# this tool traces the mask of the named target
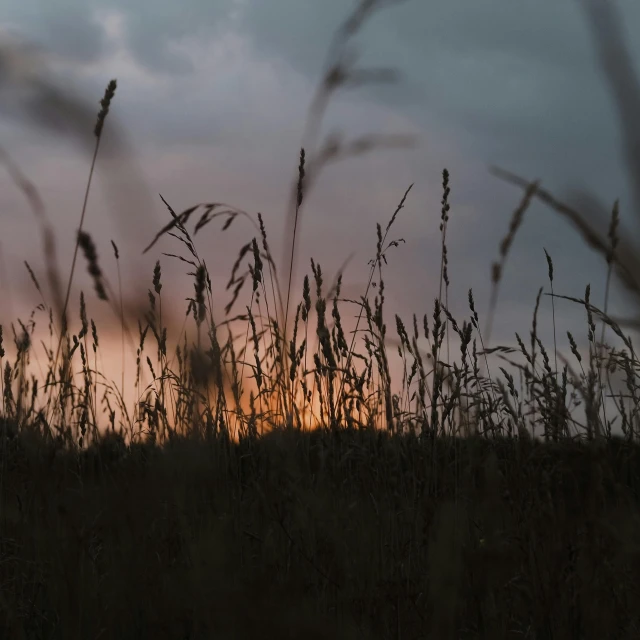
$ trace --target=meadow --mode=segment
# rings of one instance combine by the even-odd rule
[[[319,173],[329,162],[411,142],[402,136],[318,141],[324,111],[333,93],[349,85],[393,80],[391,71],[352,69],[345,54],[347,43],[384,1],[362,0],[335,36],[323,77],[312,104],[287,218],[288,248],[277,265],[262,216],[216,202],[194,205],[179,213],[165,200],[168,224],[152,233],[144,252],[157,251],[157,241],[172,238],[177,252],[162,255],[185,267],[193,281],[181,333],[169,336],[162,309],[174,295],[164,290],[159,258],[136,327],[125,317],[121,286],[112,285],[85,224],[86,202],[81,214],[71,272],[63,281],[55,256],[55,233],[34,185],[7,158],[5,164],[36,212],[47,273],[46,287],[26,265],[41,299],[36,311],[48,317],[49,347],[42,343],[49,368],[41,381],[29,372],[35,322],[13,324],[14,358],[5,353],[6,330],[0,332],[2,410],[0,416],[0,637],[22,639],[395,638],[631,639],[640,637],[640,449],[638,361],[631,339],[607,312],[608,291],[615,276],[633,298],[640,294],[640,272],[629,236],[620,234],[618,202],[611,209],[608,237],[602,239],[580,215],[534,183],[497,168],[495,173],[523,190],[492,271],[493,295],[484,332],[471,289],[465,293],[470,313],[460,321],[449,312],[448,241],[450,174],[442,170],[440,289],[430,312],[406,320],[386,310],[384,270],[388,260],[400,260],[403,245],[395,230],[412,191],[409,185],[385,225],[377,225],[368,284],[358,300],[342,295],[342,271],[330,284],[312,255],[300,293],[293,290],[302,207]],[[536,197],[568,219],[607,263],[607,295],[602,310],[590,300],[590,288],[572,299],[555,293],[553,261],[547,254],[550,299],[567,298],[584,308],[589,353],[585,360],[569,332],[573,361],[544,346],[537,334],[540,289],[527,342],[515,331],[516,346],[485,347],[508,253],[528,207]],[[134,344],[137,372],[133,407],[124,401],[124,380],[107,381],[96,367],[101,335],[81,295],[76,319],[68,311],[77,258],[83,259],[95,286],[93,292],[120,320],[122,346]],[[223,234],[241,216],[256,229],[231,267],[225,316],[216,315],[211,277],[196,244],[216,226]],[[112,80],[105,92],[95,126],[95,163],[118,85]],[[604,399],[614,371],[623,371],[628,394],[614,398],[616,417],[604,410]],[[640,158],[626,145],[631,175],[640,176]],[[391,380],[390,355],[402,361],[401,381]],[[631,86],[622,64],[610,82]],[[630,121],[624,123],[626,141],[640,140]],[[617,349],[604,342],[605,329],[624,345]],[[601,48],[612,69],[619,50]],[[459,360],[450,358],[453,336],[459,346]],[[120,284],[119,249],[111,243]],[[490,367],[489,356],[501,359],[506,366]],[[353,328],[342,319],[354,315]]]

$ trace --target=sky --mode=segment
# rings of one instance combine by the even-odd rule
[[[370,15],[350,43],[358,55],[356,68],[393,68],[398,81],[340,90],[330,99],[320,136],[339,130],[347,141],[370,133],[412,136],[414,145],[380,150],[325,166],[306,196],[299,221],[295,293],[312,256],[331,280],[345,260],[344,293],[352,298],[363,294],[376,244],[376,222],[385,226],[410,184],[414,185],[389,235],[406,241],[389,252],[385,276],[389,333],[396,312],[410,325],[411,313],[432,315],[439,286],[442,169],[451,173],[447,238],[450,282],[449,307],[460,323],[468,316],[467,293],[471,287],[484,328],[491,288],[491,267],[524,191],[489,172],[496,165],[540,186],[586,214],[599,205],[596,229],[605,236],[612,204],[618,197],[625,241],[635,238],[639,204],[627,161],[640,144],[623,129],[624,117],[606,73],[607,47],[616,53],[624,41],[633,67],[640,67],[640,45],[630,38],[640,24],[640,5],[634,0],[487,0],[483,3],[416,0],[391,1]],[[192,286],[183,264],[161,255],[181,248],[167,237],[142,256],[142,250],[170,218],[159,194],[178,212],[201,202],[223,202],[264,218],[274,255],[278,258],[286,247],[289,194],[296,177],[308,112],[324,70],[332,37],[356,4],[338,0],[185,0],[178,4],[160,0],[47,0],[5,0],[0,11],[0,145],[39,191],[55,230],[61,271],[68,275],[93,149],[92,127],[107,83],[114,77],[119,83],[107,122],[84,227],[94,238],[102,265],[112,283],[117,278],[110,240],[121,249],[125,291],[132,298],[146,296],[156,260],[160,259],[175,326],[180,328]],[[603,307],[606,262],[583,241],[567,220],[535,198],[512,245],[501,286],[490,345],[515,345],[515,330],[527,341],[538,287],[549,289],[545,248],[554,262],[554,292],[581,298],[590,282],[593,304]],[[23,263],[25,259],[45,282],[45,267],[35,217],[7,171],[0,171],[0,238],[4,323],[27,314],[40,301]],[[241,217],[223,234],[214,222],[196,235],[197,249],[206,260],[223,309],[230,295],[223,290],[239,248],[256,233]],[[555,316],[558,344],[567,345],[566,330],[571,331],[582,350],[586,349],[585,310],[571,302],[556,300]],[[38,86],[73,98],[74,111],[37,106]],[[609,302],[611,315],[627,317],[635,309],[617,284]],[[553,342],[550,298],[541,302],[539,332],[545,345]],[[92,298],[93,314],[120,339],[117,318]],[[93,291],[81,257],[76,286]],[[620,34],[605,29],[616,7]],[[617,98],[638,98],[624,81]]]

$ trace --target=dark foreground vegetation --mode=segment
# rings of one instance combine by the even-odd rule
[[[331,433],[276,432],[259,440],[177,439],[166,447],[138,444],[128,448],[115,436],[78,454],[61,454],[56,446],[43,447],[26,437],[12,440],[4,459],[0,629],[6,638],[526,638],[636,638],[640,625],[640,516],[640,451],[614,438],[603,447],[568,442],[553,444],[521,439],[474,437],[454,442],[442,437],[430,442],[380,431],[335,431]]]
[[[326,74],[312,108],[289,213],[290,251],[277,271],[262,218],[210,202],[178,213],[165,201],[171,219],[146,249],[168,234],[178,243],[195,285],[186,310],[196,328],[171,338],[163,321],[162,269],[157,261],[147,311],[137,318],[136,406],[124,405],[124,380],[108,383],[96,368],[100,337],[82,294],[77,332],[67,314],[75,262],[65,288],[56,267],[54,234],[34,188],[12,164],[11,168],[38,216],[51,298],[49,303],[34,271],[27,265],[42,301],[37,310],[49,316],[48,372],[43,382],[28,374],[36,323],[14,325],[15,359],[7,356],[1,332],[2,414],[0,421],[0,638],[52,639],[403,638],[631,639],[640,637],[640,471],[638,357],[620,325],[590,301],[590,287],[574,302],[585,307],[587,344],[585,358],[569,332],[573,366],[554,347],[550,356],[537,335],[539,294],[527,345],[516,332],[517,347],[486,347],[472,291],[468,291],[469,315],[460,325],[448,310],[447,235],[450,175],[443,170],[441,284],[432,314],[406,322],[395,314],[395,344],[388,339],[383,267],[401,241],[389,236],[410,192],[409,187],[385,228],[379,225],[369,284],[358,301],[341,297],[342,274],[327,288],[321,267],[312,260],[297,307],[290,302],[302,203],[323,164],[386,143],[376,136],[345,144],[335,139],[316,150],[315,140],[328,96],[355,75],[360,82],[390,78],[388,73],[351,70],[340,53],[347,40],[382,2],[362,0],[336,37]],[[608,283],[615,274],[635,299],[640,291],[640,270],[627,234],[619,234],[618,202],[613,206],[607,240],[602,240],[579,215],[534,184],[502,171],[498,174],[525,190],[492,274],[495,293],[511,243],[531,199],[539,198],[570,220],[607,261]],[[224,318],[215,317],[210,277],[193,238],[216,219],[225,230],[239,215],[254,224],[257,235],[240,250],[227,289],[232,293]],[[112,287],[84,223],[83,210],[77,239],[102,304],[111,305],[124,339],[133,336],[119,287]],[[116,84],[108,86],[96,126],[96,156]],[[402,383],[392,385],[389,344],[402,363]],[[497,379],[488,357],[497,357],[520,373],[520,384],[505,367]],[[610,375],[622,371],[627,393],[613,394]],[[604,343],[605,328],[623,341],[619,350]],[[341,312],[355,309],[355,327],[346,326]],[[606,387],[618,413],[614,418],[604,402]],[[630,170],[640,177],[639,160],[629,151]],[[553,261],[548,255],[550,289],[553,295]],[[142,387],[141,370],[151,374],[151,384]],[[461,361],[449,361],[451,340]],[[624,136],[638,140],[629,122]],[[631,82],[622,72],[610,82]],[[282,292],[277,272],[288,276]]]

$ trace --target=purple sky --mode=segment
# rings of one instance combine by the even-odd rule
[[[117,280],[110,239],[121,248],[127,291],[145,295],[158,257],[179,329],[192,287],[181,264],[160,255],[180,248],[172,238],[162,240],[144,257],[140,251],[170,218],[158,193],[178,212],[200,202],[221,201],[264,216],[275,257],[281,256],[288,196],[296,171],[307,111],[321,75],[330,39],[351,8],[342,0],[218,0],[152,1],[6,0],[1,8],[0,144],[38,189],[55,224],[61,269],[67,278],[91,157],[92,130],[99,101],[110,78],[118,78],[118,90],[105,127],[104,148],[119,151],[112,162],[101,156],[84,226],[93,236],[110,283]],[[368,274],[367,261],[375,255],[375,223],[386,224],[410,183],[415,183],[391,235],[407,242],[391,252],[386,275],[388,332],[395,336],[393,315],[432,314],[439,281],[441,172],[445,166],[452,176],[448,236],[451,311],[461,321],[467,314],[467,290],[472,287],[484,329],[490,291],[490,268],[523,191],[489,174],[489,165],[497,165],[530,180],[541,179],[541,186],[566,203],[575,189],[588,188],[608,211],[619,196],[621,221],[633,230],[633,195],[620,142],[623,136],[617,111],[599,61],[582,0],[427,2],[404,0],[375,13],[356,37],[360,67],[394,67],[402,75],[398,83],[338,93],[330,104],[321,132],[340,130],[347,140],[370,133],[415,134],[416,147],[380,151],[327,166],[305,202],[300,225],[297,292],[311,256],[323,266],[328,282],[351,252],[355,254],[344,276],[346,295],[362,295]],[[544,246],[555,262],[555,292],[580,297],[590,281],[594,305],[603,306],[606,262],[586,246],[569,223],[537,200],[528,210],[507,262],[491,344],[513,344],[516,330],[527,343],[537,288],[548,285]],[[3,323],[26,314],[39,301],[22,261],[27,259],[44,285],[44,262],[32,212],[6,171],[0,171],[0,243],[3,265]],[[206,260],[220,294],[220,310],[229,299],[224,287],[239,248],[255,234],[246,222],[239,220],[223,235],[214,223],[195,237],[198,250]],[[58,114],[62,135],[35,126],[24,109],[36,95],[29,73],[42,73],[47,82],[77,97],[83,106],[70,123]],[[558,300],[555,321],[560,345],[565,345],[568,329],[583,348],[586,344],[585,312],[578,305]],[[617,1],[624,35],[631,36],[640,25],[640,4],[635,0]],[[545,345],[553,346],[549,298],[542,301],[539,331]],[[613,315],[630,315],[618,285],[609,306]],[[28,65],[24,43],[40,46],[39,66]],[[76,282],[94,299],[82,257]],[[103,331],[117,319],[92,301]],[[640,49],[627,37],[630,56],[638,69]]]

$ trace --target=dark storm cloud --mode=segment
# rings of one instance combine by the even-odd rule
[[[367,91],[377,99],[399,106],[418,120],[424,110],[457,127],[461,134],[478,139],[478,146],[506,159],[522,161],[528,169],[543,171],[542,179],[554,181],[573,179],[598,170],[599,177],[611,184],[619,174],[619,167],[609,161],[594,165],[598,157],[611,157],[617,133],[616,115],[593,48],[585,7],[579,1],[514,3],[506,0],[479,3],[445,2],[401,2],[375,15],[361,37],[364,59],[374,65],[391,65],[401,69],[413,94],[418,86],[423,101],[407,105],[405,85],[374,87]],[[270,3],[254,3],[246,14],[246,24],[259,45],[284,58],[309,77],[318,74],[326,45],[344,13],[344,2],[329,0],[321,4],[281,0]],[[640,4],[628,0],[619,3],[624,29],[640,23]]]
[[[24,35],[28,34],[31,41],[36,42],[50,55],[59,55],[85,62],[97,61],[108,49],[109,45],[103,28],[96,19],[94,11],[96,7],[94,3],[81,0],[57,0],[53,2],[43,2],[31,0],[25,0],[21,2],[7,2],[3,4],[0,16],[0,25],[10,30],[15,29]]]
[[[151,0],[139,0],[133,3],[122,0],[105,1],[69,0],[53,0],[47,3],[40,0],[26,0],[19,2],[8,2],[3,4],[1,16],[3,23],[17,27],[39,43],[51,53],[58,54],[83,63],[98,59],[108,47],[103,27],[100,23],[100,12],[116,9],[124,14],[126,25],[126,42],[138,63],[153,73],[170,74],[184,74],[192,70],[189,61],[181,54],[172,49],[175,42],[186,35],[207,37],[211,35],[228,13],[233,0],[201,0],[176,3]]]
[[[582,8],[578,0],[559,2],[548,0],[515,5],[508,0],[477,3],[464,2],[429,3],[404,0],[374,14],[357,40],[365,65],[396,67],[404,77],[399,85],[369,87],[363,94],[403,110],[418,120],[427,111],[459,127],[462,135],[481,138],[484,145],[500,145],[503,155],[522,155],[523,148],[551,172],[546,156],[555,152],[558,166],[563,159],[557,149],[569,149],[578,160],[584,161],[590,151],[606,143],[613,131],[609,99],[597,69]],[[187,35],[203,42],[216,37],[234,3],[230,0],[219,2],[188,1],[179,4],[144,1],[133,3],[117,2],[89,3],[81,2],[55,3],[56,9],[43,14],[33,9],[39,4],[23,3],[12,13],[37,34],[46,32],[49,44],[68,47],[68,55],[78,46],[77,59],[85,59],[85,42],[101,49],[100,28],[91,21],[90,8],[118,8],[124,16],[125,42],[136,61],[152,74],[173,74],[183,77],[193,71],[193,63],[174,45]],[[251,37],[257,50],[281,58],[313,83],[318,78],[330,39],[352,5],[341,0],[325,0],[321,3],[290,0],[245,3],[239,27]],[[620,4],[629,25],[640,21],[640,5],[628,0]],[[183,120],[198,129],[198,117]],[[602,125],[594,129],[592,122],[599,119]]]

